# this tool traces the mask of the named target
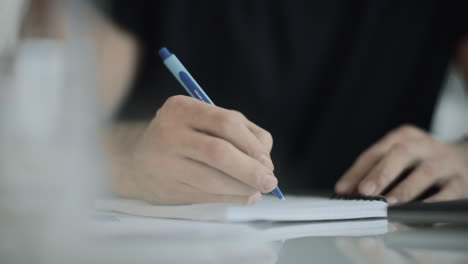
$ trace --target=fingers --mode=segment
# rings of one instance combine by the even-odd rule
[[[263,193],[271,192],[277,186],[277,180],[271,169],[265,166],[258,161],[247,155],[225,140],[194,131],[178,137],[181,141],[180,144],[184,148],[178,153],[190,159],[198,161],[223,172],[223,173],[232,177],[243,183],[248,185]]]
[[[243,152],[253,158],[261,162],[266,166],[273,170],[273,164],[270,158],[271,144],[266,142],[265,143],[266,131],[259,128],[254,129],[258,134],[253,133],[248,126],[252,126],[252,123],[245,118],[240,112],[217,108],[198,122],[192,124],[195,129],[206,132],[229,142]]]
[[[466,165],[466,159],[457,150],[456,145],[439,143],[428,134],[419,129],[409,126],[404,126],[393,131],[361,155],[350,169],[343,176],[336,185],[336,191],[342,193],[351,192],[357,188],[360,194],[373,195],[388,191],[386,197],[389,204],[404,203],[415,199],[426,193],[432,187],[439,187],[443,183],[441,191],[431,197],[426,201],[447,200],[468,196],[465,189],[468,184],[468,171]]]
[[[374,175],[378,174],[379,170],[385,170],[380,160],[384,158],[392,147],[401,143],[402,142],[409,142],[420,137],[425,136],[423,132],[417,128],[410,126],[403,126],[387,134],[383,139],[379,141],[359,156],[355,163],[351,167],[340,179],[335,186],[335,192],[344,194],[353,192],[360,183],[371,171],[378,164],[379,167],[373,173]],[[376,191],[379,187],[373,182],[369,182],[360,186],[359,185],[360,191],[367,193],[376,193]],[[393,171],[399,170],[402,164],[401,160],[395,156],[391,158],[397,161],[400,167]],[[392,176],[385,176],[384,178],[388,183],[388,179]],[[380,186],[382,191],[386,186]],[[406,148],[401,146],[397,148]],[[403,150],[399,152],[405,152]]]
[[[358,187],[359,193],[366,195],[375,195],[380,193],[389,185],[394,181],[402,174],[404,170],[412,166],[417,161],[418,157],[411,152],[411,146],[400,144],[394,144],[386,154],[370,171],[361,182]]]
[[[272,143],[271,135],[245,118],[241,113],[214,106],[186,96],[174,96],[167,100],[147,129],[133,156],[142,169],[135,177],[143,199],[152,202],[165,204],[227,202],[250,204],[258,200],[262,193],[270,192],[277,186],[277,180],[273,173],[273,165],[270,158]]]
[[[392,190],[386,195],[386,201],[391,205],[408,202],[414,199],[420,195],[434,184],[440,176],[439,177],[440,173],[436,171],[438,166],[433,163],[425,162],[415,168],[411,174],[401,182]]]
[[[207,104],[196,99],[184,96],[174,96],[167,100],[165,106],[172,115],[176,115],[179,120],[184,119],[194,129],[223,139],[229,142],[243,152],[265,164],[264,165],[273,169],[273,164],[269,156],[271,149],[271,140],[269,140],[270,135],[265,131],[252,123],[239,112],[225,109],[212,105]]]
[[[265,148],[265,150],[269,153],[271,152],[273,145],[273,138],[271,134],[267,131],[249,120],[247,120],[247,125],[250,130],[257,138],[262,144]]]
[[[177,177],[178,181],[185,183],[203,192],[222,195],[250,196],[258,192],[257,190],[229,176],[218,170],[201,163],[197,161],[185,158],[186,159],[180,161],[179,168],[186,168],[183,170],[178,170],[174,172]]]
[[[367,173],[381,158],[384,152],[380,145],[376,144],[368,150],[358,157],[356,161],[348,171],[340,178],[335,187],[335,191],[340,194],[344,194],[352,192],[355,189],[359,182]]]
[[[218,171],[198,162],[179,157],[168,156],[164,158],[160,157],[153,160],[147,159],[140,160],[139,167],[140,168],[136,174],[136,183],[139,190],[135,198],[144,200],[151,203],[158,204],[181,204],[204,203],[235,203],[249,205],[254,203],[261,198],[261,194],[254,189]]]
[[[273,138],[271,134],[267,131],[248,120],[248,127],[250,131],[254,134],[266,151],[265,153],[270,153],[272,149],[273,145]],[[265,154],[261,155],[259,161],[270,168],[270,169],[274,170],[274,166],[270,156]]]

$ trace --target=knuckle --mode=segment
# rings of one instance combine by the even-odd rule
[[[396,133],[400,136],[404,138],[411,138],[420,135],[420,131],[419,128],[418,128],[413,125],[408,124],[404,124],[397,129]]]
[[[270,150],[273,144],[273,138],[271,133],[263,129],[260,135],[260,137],[263,139],[260,141],[264,142],[264,143]]]
[[[230,110],[230,115],[232,115],[232,117],[238,120],[245,120],[247,119],[244,114],[238,111],[234,110]]]
[[[404,142],[397,142],[399,143],[395,143],[392,147],[392,151],[397,153],[398,154],[404,154],[409,153],[410,149],[410,147],[408,143]]]
[[[223,164],[230,150],[229,145],[221,140],[209,140],[204,146],[203,153],[209,161],[210,161],[216,164],[220,164],[219,163]]]
[[[230,133],[235,127],[239,125],[239,120],[236,115],[229,114],[225,113],[221,113],[216,116],[216,120],[215,124],[217,125],[217,129],[220,134],[224,135]]]
[[[177,109],[185,107],[188,103],[189,102],[189,98],[185,96],[180,95],[176,95],[168,98],[165,102],[163,107],[165,107],[171,109]]]
[[[360,155],[358,157],[356,160],[356,161],[373,160],[374,160],[380,157],[380,153],[374,149],[372,148],[370,148],[366,150]]]

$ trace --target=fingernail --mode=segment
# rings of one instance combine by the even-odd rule
[[[277,183],[277,182],[276,178],[272,175],[266,175],[263,180],[263,192],[267,193],[270,192],[276,187]]]
[[[341,183],[340,181],[336,187],[337,192],[341,193],[345,193],[348,189],[350,184],[348,183],[350,182],[345,181],[341,181]]]
[[[272,170],[274,170],[274,166],[270,158],[268,157],[264,154],[263,153],[260,157],[260,162],[264,165]]]
[[[368,183],[364,183],[362,190],[363,194],[366,195],[372,195],[376,189],[376,185],[372,182],[366,182]]]
[[[386,199],[388,204],[391,205],[396,205],[394,204],[398,203],[398,199],[396,197],[390,196],[392,197],[389,197]]]

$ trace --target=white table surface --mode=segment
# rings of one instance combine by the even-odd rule
[[[104,250],[99,249],[99,254],[100,263],[233,263],[379,263],[440,263],[444,264],[457,263],[468,263],[468,226],[409,226],[397,223],[388,223],[388,232],[381,235],[351,237],[347,236],[315,237],[311,236],[283,241],[266,242],[262,241],[242,228],[232,233],[221,230],[209,235],[192,233],[187,231],[154,233],[150,235],[121,235],[103,240]]]

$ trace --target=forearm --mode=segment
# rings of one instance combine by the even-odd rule
[[[137,191],[134,178],[135,170],[133,163],[133,155],[136,145],[143,134],[149,122],[143,121],[137,121],[133,122],[118,122],[112,125],[106,130],[105,141],[106,150],[110,166],[110,181],[113,192],[125,197],[136,198]]]

